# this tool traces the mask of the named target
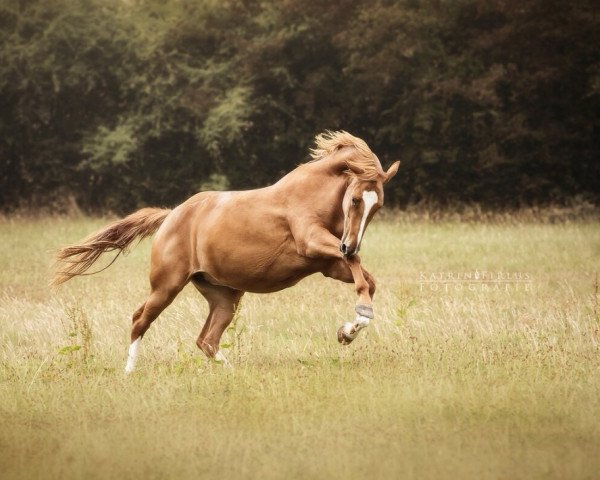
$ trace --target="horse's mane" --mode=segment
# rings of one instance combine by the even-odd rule
[[[311,155],[312,161],[318,161],[344,147],[355,147],[357,154],[346,160],[349,166],[356,166],[364,172],[357,174],[349,170],[348,173],[357,177],[361,180],[373,180],[383,173],[378,160],[364,140],[356,137],[345,131],[330,131],[328,130],[315,137],[315,148],[311,148]]]

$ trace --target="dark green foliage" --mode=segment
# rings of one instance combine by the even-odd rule
[[[599,26],[591,1],[562,2],[547,0],[512,2],[474,0],[291,2],[216,1],[178,2],[103,0],[7,0],[0,5],[0,208],[7,210],[21,206],[58,206],[67,197],[86,210],[128,211],[144,205],[174,205],[202,188],[250,188],[269,184],[304,160],[314,135],[325,129],[345,129],[366,139],[385,164],[401,158],[400,175],[387,192],[387,202],[400,205],[422,201],[475,202],[494,207],[565,201],[577,196],[598,202],[600,173],[597,114],[600,106]]]

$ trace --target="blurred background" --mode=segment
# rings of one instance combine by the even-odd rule
[[[386,204],[395,206],[476,204],[489,209],[509,209],[535,205],[600,203],[600,140],[597,129],[600,98],[600,27],[595,2],[540,0],[503,1],[463,0],[339,1],[248,1],[2,0],[0,4],[0,209],[6,212],[26,209],[62,212],[70,210],[123,213],[142,206],[173,206],[201,189],[245,189],[268,185],[306,159],[315,134],[327,129],[344,129],[366,140],[386,168],[392,160],[402,160],[399,175],[386,190]]]

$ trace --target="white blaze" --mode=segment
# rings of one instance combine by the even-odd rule
[[[378,197],[376,191],[368,191],[364,190],[362,195],[364,203],[364,209],[363,214],[360,225],[358,234],[357,249],[360,246],[364,232],[365,227],[368,216],[373,206],[377,203]]]
[[[133,342],[132,342],[129,348],[128,357],[127,363],[125,369],[125,373],[130,373],[134,371],[137,357],[139,344],[141,340],[141,337],[139,337]]]

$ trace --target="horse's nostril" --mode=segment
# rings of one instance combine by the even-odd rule
[[[348,253],[347,252],[347,248],[346,244],[342,243],[340,247],[341,252],[344,254]]]

